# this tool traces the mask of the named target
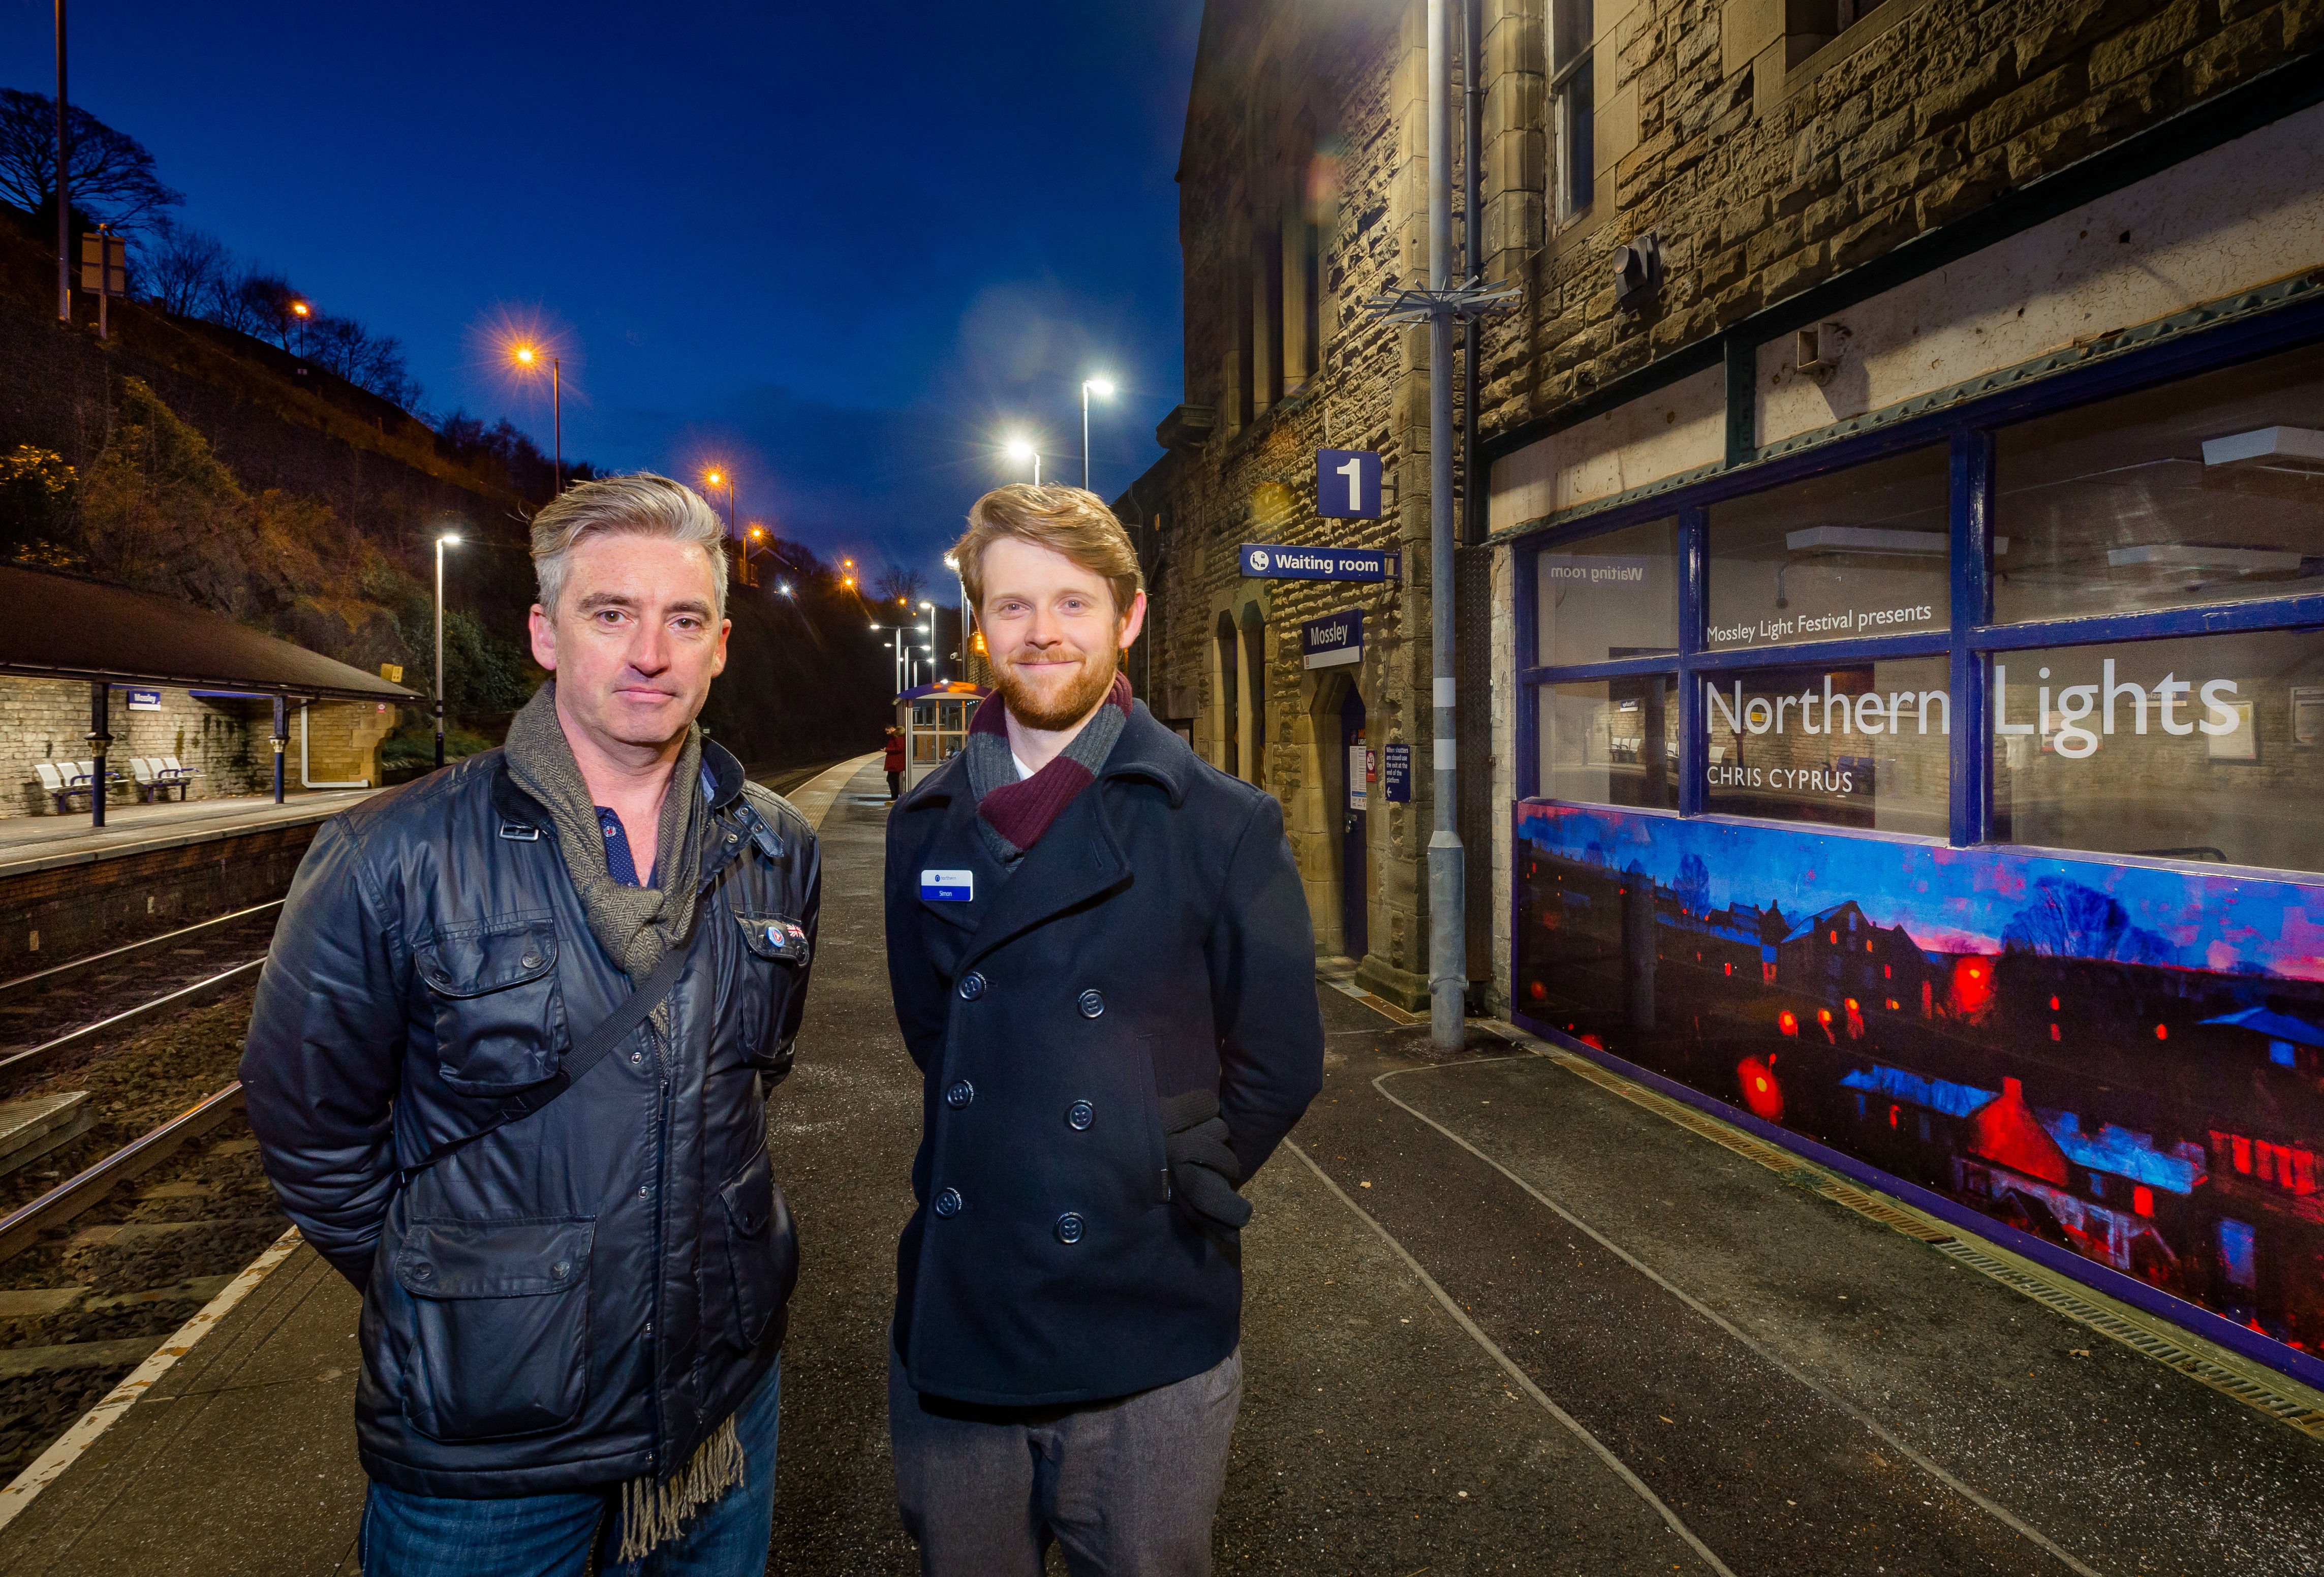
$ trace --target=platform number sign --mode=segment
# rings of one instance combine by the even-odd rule
[[[1382,467],[1379,453],[1326,448],[1318,451],[1317,515],[1326,518],[1351,519],[1380,519]]]

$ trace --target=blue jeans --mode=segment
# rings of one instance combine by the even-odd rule
[[[699,1511],[679,1539],[658,1548],[638,1564],[616,1565],[611,1557],[618,1546],[618,1485],[600,1492],[579,1492],[493,1499],[458,1499],[410,1494],[374,1482],[370,1485],[359,1536],[359,1555],[364,1577],[581,1577],[593,1545],[598,1545],[604,1577],[756,1577],[765,1570],[770,1544],[779,1409],[779,1362],[736,1416],[737,1433],[746,1456],[747,1480]]]

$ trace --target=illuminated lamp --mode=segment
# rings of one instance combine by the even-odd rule
[[[2159,1042],[2168,1039],[2168,1030],[2166,1025],[2159,1023],[2154,1028],[2154,1034]]]
[[[1895,1011],[1900,1010],[1900,1004],[1896,999],[1885,999],[1886,1009],[1890,1011]]]
[[[2061,1005],[2060,998],[2056,995],[2052,995],[2049,1001],[2049,1006],[2052,1011],[2060,1010]]]
[[[1784,1107],[1783,1094],[1771,1068],[1756,1058],[1746,1058],[1738,1065],[1737,1074],[1746,1106],[1754,1115],[1769,1121],[1780,1120]]]
[[[1789,1010],[1784,1010],[1779,1015],[1778,1022],[1781,1032],[1786,1037],[1796,1037],[1798,1030],[1798,1020],[1795,1015]]]
[[[1832,1022],[1832,1014],[1829,1009],[1819,1009],[1816,1015],[1817,1020],[1820,1024],[1827,1027]]]

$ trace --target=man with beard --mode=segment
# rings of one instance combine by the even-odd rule
[[[954,555],[988,641],[1000,695],[979,707],[965,750],[927,777],[890,815],[887,855],[887,941],[894,1000],[907,1047],[925,1074],[924,1131],[912,1175],[918,1207],[902,1234],[890,1359],[890,1409],[900,1514],[930,1577],[1037,1577],[1053,1541],[1076,1574],[1188,1577],[1210,1572],[1211,1530],[1240,1396],[1239,1233],[1252,1208],[1238,1193],[1320,1090],[1323,1045],[1309,914],[1274,798],[1206,765],[1131,696],[1120,655],[1138,636],[1147,604],[1135,549],[1101,499],[1081,489],[1010,485],[980,499]]]

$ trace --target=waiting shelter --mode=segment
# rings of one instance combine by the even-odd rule
[[[124,690],[129,712],[161,709],[167,690],[210,702],[272,701],[272,798],[284,800],[290,707],[320,700],[365,702],[390,708],[419,700],[415,691],[185,602],[55,571],[0,565],[0,677],[32,680],[88,683],[86,761],[51,760],[58,725],[40,706],[9,706],[0,717],[0,779],[35,789],[63,812],[75,794],[86,796],[92,826],[104,827],[108,793],[131,785],[149,798],[176,788],[182,798],[201,767],[155,765],[156,756],[113,762],[115,692]],[[301,786],[313,788],[369,786],[309,779],[302,752]]]
[[[898,726],[903,731],[906,746],[905,788],[908,790],[965,746],[967,733],[977,705],[991,692],[986,687],[958,680],[936,682],[904,691],[896,699]]]

